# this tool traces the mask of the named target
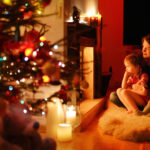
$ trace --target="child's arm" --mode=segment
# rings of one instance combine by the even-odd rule
[[[123,88],[127,88],[128,85],[127,84],[128,79],[129,75],[130,74],[126,71],[125,71],[122,82],[121,87]]]
[[[122,80],[121,87],[126,89],[127,87],[127,83],[129,75],[129,74],[126,70],[125,72]]]
[[[137,83],[132,85],[132,87],[131,91],[135,93],[143,96],[147,96],[148,92],[148,91],[141,83],[140,85],[137,81]]]

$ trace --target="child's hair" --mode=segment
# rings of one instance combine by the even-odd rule
[[[140,72],[139,74],[143,73],[142,72],[142,68],[144,67],[145,63],[145,62],[141,54],[137,53],[132,53],[128,55],[127,55],[124,60],[124,61],[128,61],[135,66],[139,66],[141,71]]]
[[[143,63],[143,58],[141,54],[136,53],[132,53],[128,55],[127,55],[124,60],[124,61],[128,61],[135,66],[139,65],[139,66],[143,67],[141,66]]]

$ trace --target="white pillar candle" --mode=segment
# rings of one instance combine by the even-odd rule
[[[52,100],[52,102],[48,102],[47,105],[47,136],[51,137],[56,138],[57,128],[58,123],[60,123],[64,122],[64,116],[65,118],[63,108],[61,102],[62,101],[58,98],[57,97],[53,97]]]
[[[76,111],[74,106],[71,106],[67,108],[66,115],[66,122],[72,125],[72,128],[74,126],[76,119]]]
[[[49,137],[56,138],[57,129],[58,121],[58,116],[57,103],[49,102],[47,104],[47,136]]]
[[[58,110],[57,108],[58,112],[58,123],[64,123],[65,119],[65,114],[63,109],[63,105],[62,104],[61,99],[58,99],[57,102]]]
[[[70,124],[58,124],[57,133],[57,139],[62,142],[66,142],[72,140],[72,128]]]

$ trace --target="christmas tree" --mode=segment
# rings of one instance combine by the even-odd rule
[[[48,26],[40,22],[40,17],[43,17],[42,13],[44,9],[50,2],[50,0],[0,0],[0,92],[0,96],[6,99],[11,102],[14,102],[20,100],[20,93],[22,88],[29,89],[34,92],[36,92],[36,90],[42,83],[46,83],[50,81],[49,75],[44,74],[44,70],[43,72],[41,68],[45,68],[47,60],[50,64],[56,65],[50,70],[57,70],[60,68],[57,65],[58,60],[54,57],[53,57],[55,53],[52,49],[53,45],[45,39],[44,35],[48,30]]]
[[[40,99],[35,103],[31,102],[27,104],[30,109],[30,106],[32,111],[34,106],[36,111],[41,111],[41,104],[45,105],[48,100],[53,96],[58,96],[66,102],[70,99],[69,98],[66,92],[73,89],[80,90],[80,66],[75,62],[79,61],[73,55],[71,59],[64,56],[63,62],[57,55],[61,55],[53,49],[54,46],[65,39],[60,39],[55,43],[51,44],[51,42],[45,39],[44,35],[48,30],[48,26],[40,21],[41,17],[51,16],[49,15],[41,15],[45,8],[52,1],[48,0],[0,0],[0,97],[2,97],[10,102],[14,102],[21,101],[19,102],[24,103],[21,99],[22,89],[26,89],[33,92],[33,98],[34,100],[34,95],[39,87],[43,84],[48,83],[55,85],[61,84],[59,79],[61,78],[67,81],[66,84],[61,85],[60,91],[57,92],[50,96],[45,99]],[[38,110],[38,105],[40,107]]]

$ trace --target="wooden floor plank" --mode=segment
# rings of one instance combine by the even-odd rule
[[[57,150],[150,150],[148,149],[143,149],[142,146],[143,143],[136,143],[127,141],[123,141],[116,139],[111,136],[105,135],[103,135],[99,129],[98,124],[99,115],[90,126],[83,132],[75,132],[73,135],[73,140],[70,142],[65,143],[59,142],[57,140]]]

